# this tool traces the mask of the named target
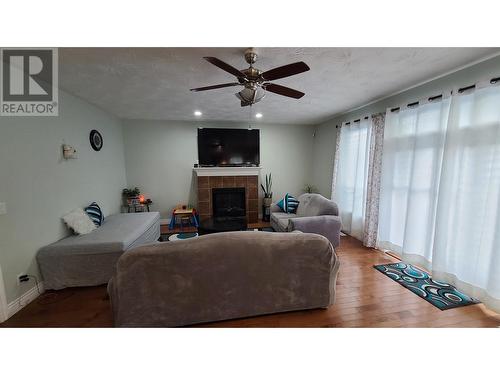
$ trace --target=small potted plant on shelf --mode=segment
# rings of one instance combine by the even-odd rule
[[[262,183],[261,186],[264,194],[263,203],[263,221],[269,221],[270,219],[270,207],[272,203],[272,177],[271,172],[268,176],[266,173],[265,182],[265,187]]]
[[[122,194],[124,201],[125,205],[130,205],[139,204],[140,200],[139,195],[140,197],[140,191],[138,187],[134,187],[136,188],[130,189],[127,188],[123,189]]]

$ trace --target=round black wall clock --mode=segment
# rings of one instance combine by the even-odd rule
[[[103,139],[101,134],[96,130],[92,130],[90,133],[90,138],[89,136],[91,147],[96,151],[100,151],[103,145]]]

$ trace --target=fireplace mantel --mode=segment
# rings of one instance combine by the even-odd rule
[[[193,169],[197,176],[259,176],[262,167],[195,167]]]

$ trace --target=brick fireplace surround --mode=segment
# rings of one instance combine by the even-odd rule
[[[213,210],[212,203],[212,189],[215,188],[235,188],[233,187],[245,188],[246,202],[246,212],[248,223],[254,223],[258,222],[258,175],[238,176],[203,176],[197,175],[197,184],[198,202],[197,209],[201,220],[212,217]]]

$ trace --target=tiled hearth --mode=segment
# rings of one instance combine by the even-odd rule
[[[198,176],[197,178],[198,188],[198,202],[197,209],[201,220],[211,217],[213,212],[212,201],[212,188],[227,188],[240,187],[245,188],[246,202],[246,212],[248,223],[254,223],[258,222],[258,175],[238,176]]]

